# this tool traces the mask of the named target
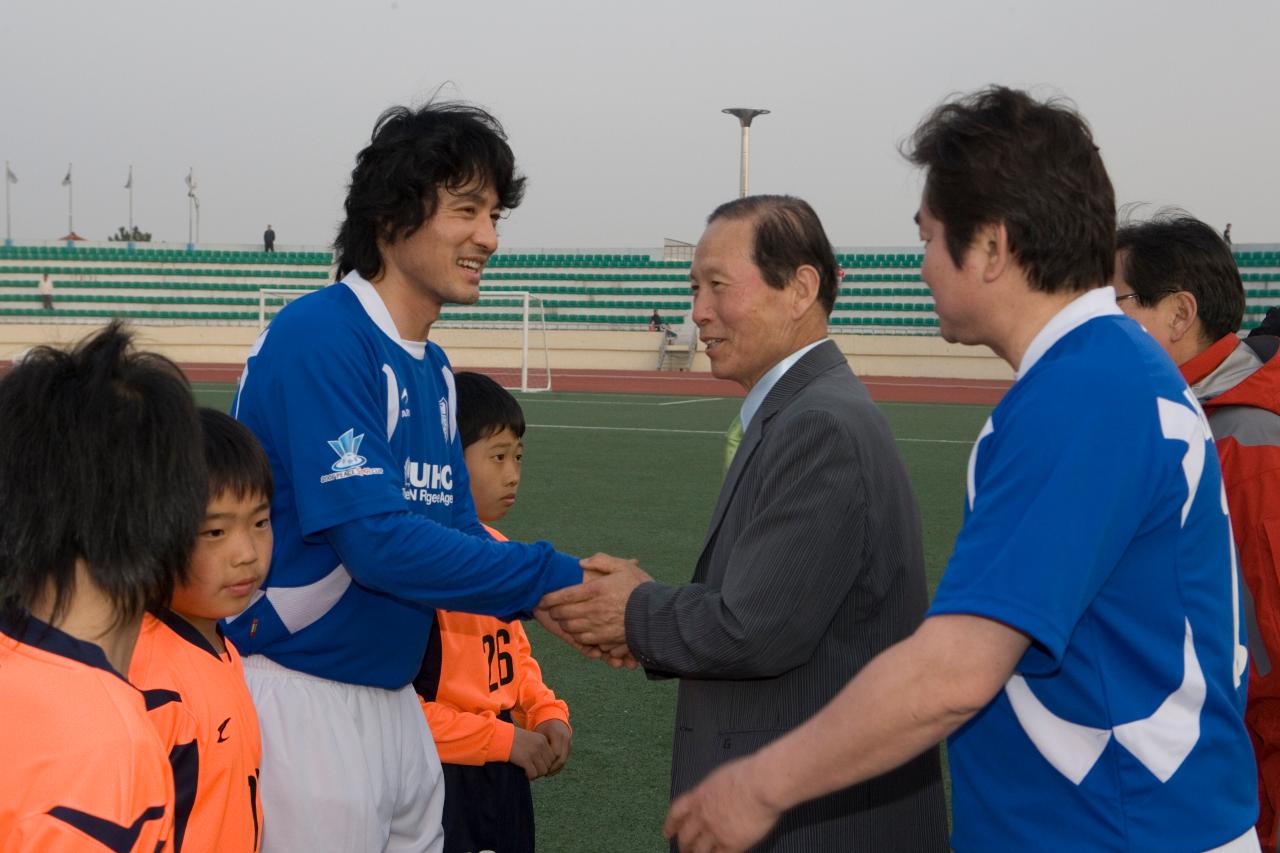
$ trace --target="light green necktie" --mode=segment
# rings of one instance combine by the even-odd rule
[[[726,433],[725,448],[725,470],[727,471],[742,440],[742,424],[740,416],[735,416]]]

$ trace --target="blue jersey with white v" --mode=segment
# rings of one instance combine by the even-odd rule
[[[1070,306],[1055,339],[1010,389],[982,431],[970,457],[966,519],[929,614],[977,614],[1014,627],[1033,640],[1003,691],[948,741],[955,813],[953,846],[956,851],[1208,850],[1237,838],[1251,828],[1258,808],[1251,747],[1242,722],[1245,685],[1239,581],[1216,452],[1206,420],[1171,361],[1136,323],[1116,313],[1109,288],[1086,295]]]
[[[272,513],[275,543],[270,574],[254,603],[227,624],[227,633],[244,655],[260,653],[289,668],[343,682],[397,688],[408,684],[421,664],[435,608],[504,615],[531,608],[545,592],[582,579],[575,559],[555,552],[548,544],[494,543],[477,521],[457,429],[452,371],[442,350],[433,343],[401,342],[389,314],[372,286],[353,273],[342,282],[288,304],[254,346],[243,373],[234,413],[263,443],[276,481]]]

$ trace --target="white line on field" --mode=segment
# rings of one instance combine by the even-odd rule
[[[567,429],[602,431],[628,431],[662,433],[712,435],[721,437],[725,435],[724,431],[659,428],[648,428],[605,426],[546,424],[528,424],[532,428]]]
[[[621,431],[682,434],[709,435],[723,437],[725,433],[720,430],[704,430],[607,426],[550,424],[541,424],[529,423],[529,428],[561,429],[599,431]],[[952,444],[971,445],[973,441],[920,438],[897,438],[899,442]]]
[[[719,400],[724,398],[714,398],[694,398],[658,403],[657,406],[668,406],[681,405],[691,403],[699,403]]]
[[[626,401],[593,400],[571,399],[557,399],[542,397],[532,396],[520,398],[521,405],[527,405],[531,403],[545,403],[608,406],[644,406],[649,407],[666,404],[656,404],[650,401],[642,402]]]

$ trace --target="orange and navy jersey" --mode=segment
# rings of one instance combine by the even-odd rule
[[[515,724],[530,730],[551,719],[568,722],[568,707],[543,682],[540,668],[532,656],[530,643],[519,621],[508,622],[493,617],[439,610],[436,614],[421,671],[414,681],[442,763],[468,765],[510,761]],[[502,534],[485,526],[496,540],[506,541]]]
[[[145,616],[129,672],[130,679],[145,695],[149,713],[169,755],[175,783],[175,851],[257,851],[261,842],[263,814],[257,786],[261,755],[261,743],[257,717],[244,677],[240,657],[229,641],[221,655],[196,628],[176,614],[166,611]]]
[[[33,618],[19,624],[0,618],[0,851],[66,851],[70,853],[152,853],[169,849],[173,830],[174,788],[164,750],[147,717],[142,695],[114,670],[99,646],[84,642]]]

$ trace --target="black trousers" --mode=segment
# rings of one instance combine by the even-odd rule
[[[534,816],[530,785],[524,770],[514,764],[494,762],[479,766],[442,764],[446,791],[443,813],[444,853],[480,853],[485,850],[494,853],[532,853],[534,849]]]

